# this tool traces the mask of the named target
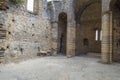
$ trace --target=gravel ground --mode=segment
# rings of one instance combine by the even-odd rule
[[[104,64],[99,63],[100,60],[97,58],[79,57],[67,58],[63,56],[59,56],[57,57],[45,57],[34,59],[29,60],[18,63],[0,64],[0,80],[120,80],[120,65],[119,63],[115,63],[110,65]]]

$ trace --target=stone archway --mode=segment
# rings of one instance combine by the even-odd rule
[[[59,50],[58,44],[59,46],[58,42],[59,44],[58,32],[59,26],[58,28],[59,24],[59,20],[58,17],[61,12],[63,12],[67,14],[67,25],[66,36],[67,34],[66,39],[66,52],[65,50],[66,54],[67,57],[71,57],[75,56],[75,41],[76,37],[75,39],[76,35],[75,37],[76,32],[75,19],[74,21],[75,17],[74,15],[73,2],[72,4],[73,0],[72,2],[70,0],[70,4],[65,3],[66,5],[65,9],[64,7],[61,7],[56,4],[55,6],[59,7],[60,10],[57,10],[55,7],[55,11],[50,13],[52,13],[51,16],[52,14],[51,23],[51,42],[50,40],[51,44],[51,53],[52,51],[53,55],[57,55]]]
[[[58,14],[58,17],[59,19],[52,20],[51,25],[52,26],[51,29],[52,30],[51,37],[51,47],[53,54],[53,55],[57,55],[61,52],[60,49],[60,40],[61,42],[61,46],[63,41],[63,45],[65,49],[63,50],[64,54],[68,57],[72,57],[75,56],[75,32],[76,28],[75,27],[75,23],[73,14],[70,14],[66,12],[62,12],[62,14],[61,12],[59,16]],[[67,26],[66,27],[62,29],[66,32],[63,33],[67,35],[63,38],[61,33],[59,32],[57,32],[61,30],[59,30],[61,26],[60,22],[63,23],[65,23],[64,26],[61,27]],[[64,18],[63,19],[59,17],[65,17],[65,20],[63,20]],[[64,40],[65,40],[64,43],[63,40]],[[61,50],[63,49],[62,47]],[[60,35],[61,34],[61,37]]]
[[[58,23],[58,54],[66,55],[66,51],[67,39],[67,14],[63,12],[59,14],[59,16],[58,20],[59,18]]]
[[[101,51],[101,38],[100,40],[101,34],[101,1],[99,0],[89,0],[88,2],[84,2],[84,5],[82,5],[76,15],[77,19],[76,21],[78,22],[76,23],[80,25],[77,25],[76,34],[77,32],[76,37],[76,55],[80,55],[83,54],[81,55],[89,54],[87,55],[91,54],[89,55],[93,54],[91,55],[95,54],[93,55],[98,56],[100,57],[101,53],[100,55]],[[95,40],[96,35],[96,31],[98,31],[97,35],[99,39]],[[94,11],[93,9],[94,7]]]

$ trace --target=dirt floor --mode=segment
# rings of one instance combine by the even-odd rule
[[[120,80],[120,64],[118,63],[114,63],[110,65],[106,64],[103,64],[99,63],[100,59],[99,58],[83,57],[79,57],[67,58],[63,56],[58,56],[56,57],[45,57],[34,59],[29,60],[18,63],[0,64],[0,80]]]

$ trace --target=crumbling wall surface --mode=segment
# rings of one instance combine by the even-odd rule
[[[0,19],[1,24],[5,25],[3,26],[7,31],[6,45],[6,49],[5,56],[7,59],[12,57],[16,57],[16,58],[22,55],[31,57],[36,56],[39,51],[39,49],[43,51],[46,50],[44,51],[49,51],[50,49],[50,23],[46,15],[42,15],[45,14],[44,8],[41,4],[40,6],[40,10],[39,10],[40,12],[36,15],[28,12],[28,10],[27,12],[23,6],[21,8],[20,6],[18,7],[12,6],[14,7],[10,7],[10,9],[6,11],[0,11]],[[42,1],[39,3],[42,4]],[[1,20],[1,18],[2,18],[4,19]]]

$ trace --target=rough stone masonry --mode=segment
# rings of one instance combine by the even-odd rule
[[[90,53],[94,53],[98,55],[100,55],[101,59],[102,62],[107,63],[111,63],[114,61],[120,62],[120,28],[119,29],[120,23],[119,17],[120,9],[120,1],[118,0],[32,0],[34,1],[33,6],[33,12],[29,11],[28,11],[27,7],[28,3],[28,0],[24,0],[24,3],[17,5],[13,4],[7,0],[0,2],[0,56],[4,57],[5,60],[8,61],[19,58],[24,57],[24,58],[29,57],[34,57],[38,55],[37,53],[44,52],[44,53],[48,53],[52,55],[56,55],[61,54],[63,51],[67,57],[72,57],[76,55],[86,55]]]

